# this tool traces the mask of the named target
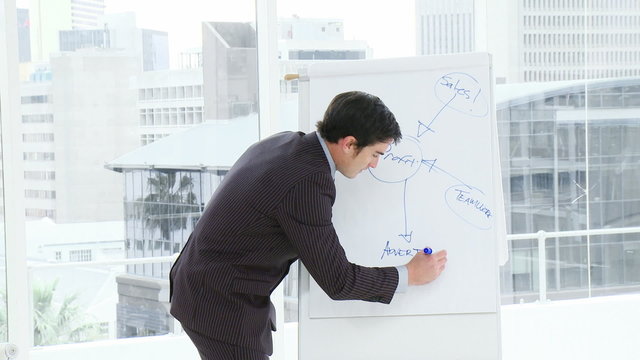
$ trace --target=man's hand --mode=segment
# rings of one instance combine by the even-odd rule
[[[409,285],[424,285],[436,279],[444,269],[447,261],[446,250],[442,250],[434,254],[428,255],[421,252],[414,256],[407,265]]]

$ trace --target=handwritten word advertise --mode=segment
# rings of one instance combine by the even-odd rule
[[[417,254],[423,251],[423,249],[417,248],[391,248],[388,240],[382,253],[381,258],[382,260],[385,256],[408,257],[412,257]]]

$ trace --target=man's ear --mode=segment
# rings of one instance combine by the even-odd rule
[[[346,153],[352,152],[356,150],[357,150],[357,139],[353,136],[347,136],[345,137],[340,139],[339,142],[341,150]]]

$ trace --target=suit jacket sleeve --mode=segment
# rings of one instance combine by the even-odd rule
[[[335,197],[335,186],[330,175],[323,173],[315,173],[301,180],[287,193],[279,207],[276,215],[280,224],[292,245],[298,252],[300,259],[321,288],[334,300],[361,300],[386,303],[390,303],[398,284],[398,273],[395,267],[364,267],[349,262],[341,245],[332,223],[332,207]]]

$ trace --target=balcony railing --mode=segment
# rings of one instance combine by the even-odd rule
[[[624,228],[570,231],[550,232],[540,231],[536,233],[509,235],[507,237],[507,241],[522,240],[537,240],[538,256],[537,260],[539,281],[538,292],[538,301],[543,302],[548,301],[547,294],[547,267],[546,240],[550,238],[563,238],[585,236],[587,248],[589,250],[590,236],[640,233],[640,227]],[[169,256],[98,261],[84,262],[49,263],[45,264],[33,264],[28,266],[29,280],[29,286],[33,281],[33,274],[37,271],[81,267],[92,267],[162,263],[173,263],[177,258],[177,254]],[[279,298],[280,304],[275,304],[280,310],[278,311],[283,311],[285,303],[295,307],[297,303],[297,297],[293,294],[285,294]],[[112,339],[95,346],[103,346],[121,341],[131,341],[131,339]],[[153,342],[153,338],[158,338],[158,341],[166,341],[166,336],[154,336],[143,340],[141,339],[136,341],[142,341]],[[67,344],[62,347],[68,349],[77,346],[88,347],[87,343],[82,344]],[[591,282],[590,271],[588,271],[588,297],[591,297]],[[31,304],[30,308],[33,313],[33,305]],[[33,334],[33,324],[31,329]]]

